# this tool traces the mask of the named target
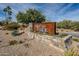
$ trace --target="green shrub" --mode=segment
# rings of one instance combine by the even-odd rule
[[[13,35],[11,36],[18,36],[23,34],[25,32],[21,32],[21,33],[17,30],[13,30],[11,34]]]
[[[4,28],[7,30],[15,30],[19,28],[20,26],[16,23],[15,22],[8,24],[4,25]]]
[[[2,21],[0,21],[0,26],[4,26],[5,22],[4,20]]]
[[[57,22],[57,28],[62,28],[67,29],[71,29],[75,31],[79,31],[79,22],[77,21],[64,20],[63,21]]]
[[[14,36],[17,36],[18,34],[18,30],[14,30],[11,34]]]
[[[62,38],[68,35],[66,34],[60,34],[59,36]]]
[[[79,39],[74,39],[76,38],[72,39],[77,42],[79,42]]]
[[[13,40],[9,42],[9,45],[14,45],[18,43],[16,40]]]
[[[77,48],[72,48],[70,49],[63,54],[66,56],[79,56],[79,54]]]

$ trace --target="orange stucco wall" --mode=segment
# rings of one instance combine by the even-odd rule
[[[33,29],[32,27],[33,31],[38,32],[39,32],[41,28],[45,29],[48,34],[52,35],[56,34],[56,22],[46,22],[42,23],[34,23],[33,25]]]

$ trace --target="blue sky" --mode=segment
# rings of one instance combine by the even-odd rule
[[[6,3],[8,4],[2,3],[0,5],[0,20],[4,20],[5,18],[5,16],[3,10],[6,6],[10,6],[12,9],[13,13],[12,18],[13,16],[13,20],[16,20],[16,15],[18,12],[19,11],[25,11],[29,9],[30,8],[34,8],[40,11],[41,12],[43,12],[41,13],[45,15],[47,20],[50,21],[55,21],[53,22],[57,21],[61,21],[65,19],[76,21],[79,21],[79,4],[75,3],[77,4],[73,3],[56,3],[58,4],[54,3],[38,3],[40,4],[36,3],[37,4],[31,3],[24,3],[26,4],[22,3],[24,4],[20,3],[19,4],[17,3],[8,3],[10,4]]]

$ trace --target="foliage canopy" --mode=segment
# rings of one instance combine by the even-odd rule
[[[34,22],[37,23],[44,22],[45,20],[45,16],[39,11],[35,9],[30,9],[26,10],[26,12],[18,12],[17,16],[16,17],[18,22],[23,23],[27,23],[25,24]]]

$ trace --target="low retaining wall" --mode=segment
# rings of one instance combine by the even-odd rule
[[[72,37],[73,36],[69,35],[63,38],[54,36],[44,35],[36,33],[30,32],[28,34],[29,40],[31,38],[32,39],[36,39],[42,41],[40,42],[51,41],[51,44],[59,48],[64,49],[62,50],[69,49],[71,47],[72,43]]]

